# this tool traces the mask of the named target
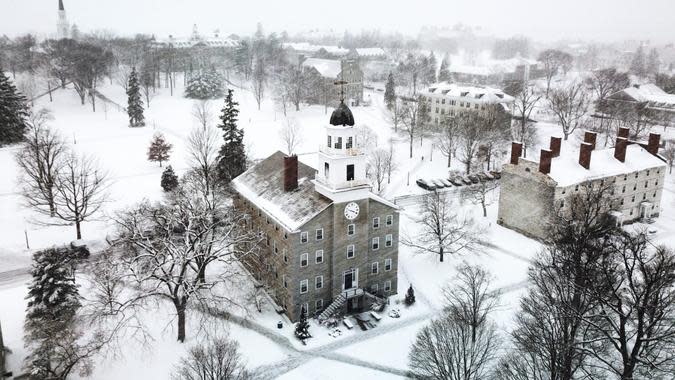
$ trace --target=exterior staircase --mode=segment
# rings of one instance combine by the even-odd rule
[[[344,293],[342,293],[337,297],[336,297],[330,305],[319,315],[318,319],[319,323],[322,323],[333,315],[340,308],[346,303],[347,299]]]

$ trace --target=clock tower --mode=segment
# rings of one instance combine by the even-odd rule
[[[341,203],[368,198],[371,186],[366,177],[366,154],[360,150],[354,125],[354,118],[350,109],[341,100],[339,105],[333,112],[330,119],[330,124],[324,127],[326,132],[324,141],[319,148],[317,172],[314,182],[316,191],[337,203]]]

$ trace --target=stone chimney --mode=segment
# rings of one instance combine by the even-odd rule
[[[590,170],[591,157],[593,149],[593,145],[587,142],[583,142],[580,147],[579,164],[585,168]]]
[[[543,174],[549,174],[550,172],[551,167],[551,163],[553,156],[553,152],[550,150],[542,149],[540,155],[539,171]]]
[[[552,155],[552,157],[559,157],[560,155],[562,138],[558,137],[551,137],[550,142],[550,146],[549,150],[551,151]]]
[[[627,138],[621,137],[617,137],[615,146],[614,151],[614,157],[621,162],[625,162],[626,153],[628,142]]]
[[[630,130],[627,128],[620,127],[618,130],[617,137],[628,139],[629,137]]]
[[[596,139],[597,135],[595,132],[585,131],[584,136],[584,142],[592,145],[592,149],[595,149],[596,145]]]
[[[647,151],[653,155],[658,155],[658,153],[660,142],[660,134],[652,133],[650,133],[649,136],[647,147]]]
[[[518,161],[522,154],[522,143],[518,142],[512,142],[511,156],[510,163],[514,165],[518,165]]]
[[[283,179],[284,191],[288,192],[297,189],[298,185],[298,157],[295,155],[291,156],[284,156]]]

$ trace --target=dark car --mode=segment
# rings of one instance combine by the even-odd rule
[[[499,171],[491,171],[490,174],[496,179],[500,179],[501,177],[501,172]]]
[[[491,175],[489,178],[485,173],[477,173],[476,175],[482,183],[483,182],[487,182],[491,180],[492,179]]]
[[[449,180],[441,178],[441,179],[437,180],[444,184],[444,188],[445,187],[447,188],[452,187],[452,183]]]
[[[461,179],[461,178],[457,176],[453,176],[448,179],[454,186],[463,186],[464,184]]]
[[[465,176],[461,177],[462,182],[467,185],[471,185],[473,183],[466,174]]]
[[[479,183],[480,181],[479,177],[474,174],[471,174],[467,176],[471,182],[475,184]]]
[[[428,182],[422,179],[417,179],[416,182],[417,185],[423,189],[430,191],[435,190],[436,186],[434,185],[429,184]]]

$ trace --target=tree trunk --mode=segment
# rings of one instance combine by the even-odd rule
[[[413,156],[413,136],[411,135],[409,147],[409,157],[412,158]]]
[[[443,247],[441,247],[439,253],[440,262],[443,262],[444,260],[444,252]]]
[[[75,223],[76,227],[76,236],[77,240],[80,240],[82,238],[81,231],[81,223],[78,219]]]
[[[484,201],[482,203],[481,201],[483,212],[483,216],[486,217],[487,217],[487,214],[486,205]]]
[[[185,305],[178,303],[178,301],[173,301],[176,307],[178,328],[178,333],[177,340],[182,343],[185,341]]]
[[[447,160],[447,167],[450,168],[451,166],[451,153],[448,153]]]
[[[52,94],[52,90],[51,85],[48,81],[48,91],[50,102],[53,102]]]

